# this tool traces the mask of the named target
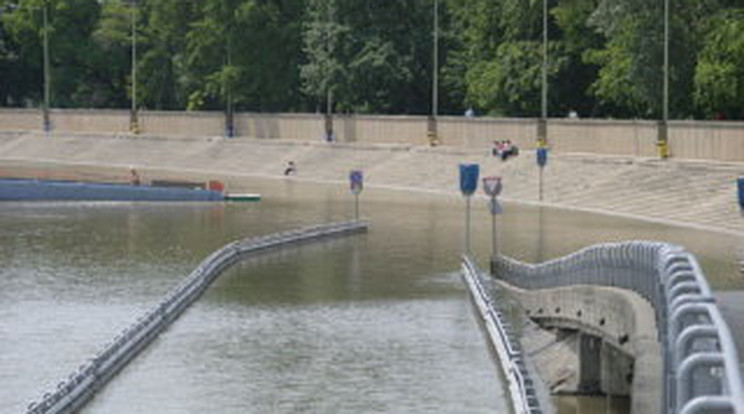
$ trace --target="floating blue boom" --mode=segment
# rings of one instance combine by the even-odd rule
[[[91,183],[63,181],[20,179],[0,179],[0,201],[55,200],[100,201],[224,201],[224,195],[219,191],[179,187],[163,187],[108,183]]]

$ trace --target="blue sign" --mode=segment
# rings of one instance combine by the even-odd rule
[[[741,209],[744,210],[744,178],[738,178],[737,183],[738,181],[738,194],[739,204]]]
[[[539,167],[544,167],[547,163],[548,154],[547,153],[547,148],[537,148],[536,153],[537,159],[537,163]]]
[[[478,186],[479,168],[479,164],[459,164],[460,178],[460,186],[461,192],[465,195],[472,195],[476,191]]]
[[[352,193],[357,194],[361,193],[363,186],[363,175],[362,171],[358,170],[351,170],[349,177],[350,182],[350,186]]]

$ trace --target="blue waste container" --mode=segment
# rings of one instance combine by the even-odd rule
[[[468,196],[473,194],[476,190],[478,186],[479,168],[479,164],[459,164],[460,176],[460,189],[463,194]]]
[[[539,167],[543,167],[547,164],[547,160],[548,156],[546,148],[538,148],[536,151],[536,160]]]
[[[740,178],[739,177],[737,181],[738,183],[738,198],[739,204],[741,209],[744,210],[744,177]]]

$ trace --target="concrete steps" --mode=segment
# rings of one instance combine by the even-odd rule
[[[147,168],[198,171],[209,173],[273,176],[281,177],[287,161],[294,160],[298,167],[298,179],[345,182],[350,170],[360,168],[364,171],[366,184],[458,193],[458,163],[469,162],[481,164],[481,175],[502,175],[504,184],[503,198],[533,203],[538,200],[539,171],[532,151],[523,151],[519,156],[503,162],[483,151],[454,147],[418,147],[407,145],[356,145],[277,140],[203,138],[193,139],[149,137],[75,136],[45,136],[41,134],[0,134],[0,153],[5,161],[20,160],[62,163],[69,166],[106,166],[119,169],[134,165],[146,174]],[[721,164],[672,160],[639,159],[582,155],[552,154],[544,173],[544,202],[554,205],[592,209],[691,224],[744,233],[744,221],[736,201],[735,178],[744,175],[744,164]]]

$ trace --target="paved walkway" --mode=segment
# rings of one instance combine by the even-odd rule
[[[501,175],[504,182],[503,200],[527,203],[538,203],[538,173],[533,152],[523,151],[521,155],[504,162],[489,155],[488,148],[478,151],[453,147],[423,147],[404,145],[358,145],[270,140],[205,138],[199,139],[148,137],[83,136],[46,136],[39,134],[0,133],[0,176],[16,174],[31,163],[42,166],[46,163],[71,166],[68,172],[94,179],[101,178],[101,167],[116,169],[132,165],[141,170],[167,170],[228,176],[255,176],[280,177],[287,161],[294,160],[298,167],[297,179],[345,183],[349,170],[360,167],[365,173],[365,184],[370,186],[456,193],[458,178],[457,163],[474,162],[481,165],[482,175]],[[724,232],[744,237],[744,219],[737,204],[736,178],[744,175],[744,163],[729,164],[571,154],[567,155],[551,155],[544,173],[544,201],[546,205],[606,213]],[[47,176],[59,176],[65,169],[45,169]]]

